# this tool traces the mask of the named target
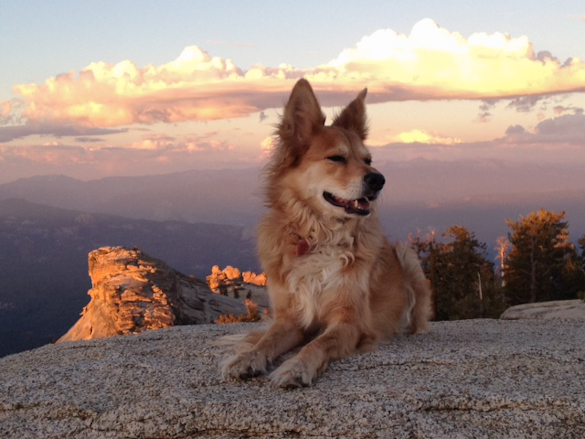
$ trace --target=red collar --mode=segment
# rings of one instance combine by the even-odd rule
[[[311,251],[311,246],[309,242],[306,238],[301,238],[299,235],[299,239],[296,246],[296,256],[298,257],[303,256],[307,254]]]

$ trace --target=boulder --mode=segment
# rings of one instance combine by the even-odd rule
[[[585,322],[578,320],[546,320],[475,320],[432,323],[429,333],[397,338],[380,346],[378,350],[333,362],[312,387],[289,391],[273,388],[265,376],[243,381],[227,381],[220,376],[219,365],[226,352],[215,344],[219,337],[257,328],[259,324],[177,326],[134,335],[52,345],[0,359],[0,438],[80,438],[297,438],[301,437],[368,438],[585,438]]]
[[[567,300],[563,301],[554,301],[516,305],[509,308],[500,316],[500,319],[508,320],[529,319],[551,319],[555,318],[576,319],[585,319],[585,303],[581,300]]]
[[[163,261],[153,258],[138,250],[130,250],[123,247],[104,247],[89,253],[89,274],[93,285],[88,293],[91,298],[90,303],[83,309],[80,320],[57,342],[93,339],[128,334],[136,334],[144,331],[178,325],[212,323],[222,315],[247,313],[244,304],[240,301],[213,293],[204,282],[192,277],[188,277],[170,267]]]

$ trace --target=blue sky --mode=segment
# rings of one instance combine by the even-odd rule
[[[87,178],[136,173],[138,163],[142,173],[167,172],[189,168],[260,165],[265,158],[278,112],[297,76],[308,76],[329,114],[366,86],[370,89],[369,108],[374,156],[384,160],[436,159],[445,160],[496,158],[515,160],[585,162],[585,124],[583,120],[585,72],[585,5],[580,1],[535,2],[410,1],[315,2],[237,1],[194,2],[112,1],[89,2],[59,1],[2,2],[0,106],[0,182],[37,174],[58,173]],[[111,83],[122,75],[132,76],[134,83]]]

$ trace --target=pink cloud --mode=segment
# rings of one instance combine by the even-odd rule
[[[194,169],[216,169],[237,167],[239,162],[258,165],[260,158],[250,159],[251,155],[249,151],[236,150],[232,144],[204,136],[190,135],[173,137],[160,134],[154,134],[123,146],[113,146],[105,142],[88,146],[80,146],[73,143],[65,143],[50,141],[36,144],[12,146],[0,144],[0,183],[28,176],[47,174],[62,174],[82,179],[98,178],[114,175],[135,175],[156,174]]]
[[[114,64],[95,62],[79,72],[69,72],[47,79],[44,84],[24,84],[13,87],[23,103],[22,116],[29,122],[18,130],[0,132],[0,139],[35,133],[35,122],[46,125],[82,128],[86,130],[110,128],[135,124],[174,123],[192,120],[209,120],[242,117],[271,108],[281,107],[294,82],[303,76],[310,80],[325,106],[343,105],[361,89],[368,86],[370,103],[406,100],[471,99],[514,99],[521,104],[533,103],[534,99],[526,98],[520,103],[519,97],[585,91],[585,63],[576,58],[562,65],[553,55],[543,52],[537,55],[527,36],[515,38],[503,33],[476,33],[466,38],[459,33],[446,30],[428,18],[416,24],[408,36],[389,29],[377,31],[359,41],[355,47],[344,50],[334,60],[312,69],[301,70],[285,64],[275,67],[256,66],[244,72],[231,61],[213,56],[196,46],[186,47],[178,58],[166,64],[140,67],[130,60]],[[0,106],[0,115],[4,120],[14,113],[12,107],[4,101]],[[486,109],[485,120],[490,117]]]
[[[573,143],[583,147],[585,144],[585,114],[578,112],[574,114],[568,114],[553,118],[544,120],[537,125],[535,131],[535,135],[540,141],[547,142],[562,142]]]
[[[125,148],[131,150],[156,151],[161,151],[167,153],[190,153],[227,152],[235,150],[234,146],[224,141],[220,141],[214,138],[212,134],[194,135],[187,135],[176,137],[170,136],[163,134],[149,134],[144,136],[139,140],[132,143]]]
[[[581,110],[572,114],[566,114],[548,119],[544,119],[537,124],[533,132],[529,132],[523,127],[519,125],[509,127],[503,140],[507,144],[517,145],[522,144],[535,145],[539,144],[544,145],[549,145],[553,148],[560,148],[561,145],[569,146],[570,145],[580,149],[585,149],[585,115]]]
[[[46,136],[50,135],[55,137],[76,136],[87,137],[85,136],[116,134],[129,131],[125,128],[112,129],[95,127],[89,127],[74,125],[70,123],[63,123],[38,121],[33,119],[28,119],[25,124],[17,125],[0,126],[0,143],[8,142],[13,140],[31,135],[37,135]]]
[[[1,118],[5,118],[9,116],[12,112],[12,105],[10,101],[0,101],[0,116]]]

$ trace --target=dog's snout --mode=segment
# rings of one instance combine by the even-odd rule
[[[382,174],[378,173],[368,173],[364,178],[365,184],[366,182],[367,187],[376,192],[380,191],[383,187],[385,183],[385,178]]]

